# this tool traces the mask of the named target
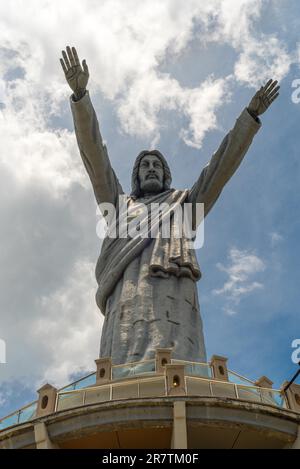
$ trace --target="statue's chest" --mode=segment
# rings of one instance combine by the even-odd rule
[[[129,201],[127,209],[127,221],[129,222],[135,219],[142,219],[148,217],[148,206],[141,202],[131,201]]]

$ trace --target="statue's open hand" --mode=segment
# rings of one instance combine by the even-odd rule
[[[89,77],[89,73],[87,65],[84,59],[81,66],[75,47],[69,48],[71,47],[67,46],[66,51],[62,51],[63,59],[59,59],[61,64],[67,81],[75,96],[75,99],[80,99],[84,95],[88,81]]]
[[[271,78],[267,83],[258,90],[253,97],[248,107],[248,111],[253,115],[257,117],[265,112],[269,107],[273,101],[277,98],[279,94],[279,90],[280,86],[276,86],[279,81],[273,81]]]

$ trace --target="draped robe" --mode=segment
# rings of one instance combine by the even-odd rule
[[[189,248],[184,238],[179,244],[171,235],[169,240],[160,237],[143,239],[137,236],[133,239],[104,239],[96,270],[98,289],[95,300],[105,317],[102,332],[100,351],[100,357],[111,357],[113,364],[128,363],[153,358],[157,348],[173,348],[173,358],[195,361],[206,362],[206,355],[196,282],[200,279],[201,274],[194,250]],[[245,108],[232,129],[226,136],[208,164],[203,169],[198,179],[190,190],[181,191],[172,189],[150,197],[126,197],[132,213],[139,211],[139,203],[148,204],[155,201],[166,201],[172,203],[204,203],[204,215],[207,215],[219,196],[223,188],[240,164],[261,124],[259,119],[254,119]],[[98,204],[109,202],[118,207],[118,197],[125,194],[109,161],[106,147],[103,143],[97,118],[87,91],[82,98],[75,102],[71,97],[71,105],[77,141],[82,159],[91,181]]]

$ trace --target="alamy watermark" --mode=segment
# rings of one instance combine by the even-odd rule
[[[180,239],[185,238],[188,249],[198,249],[202,247],[204,243],[204,203],[175,203],[171,204],[165,203],[156,203],[146,204],[138,202],[130,204],[126,195],[120,195],[119,200],[118,209],[111,203],[102,203],[97,206],[97,214],[100,218],[97,224],[96,231],[99,238],[103,239],[106,237],[113,239],[120,238],[155,238],[159,237]]]
[[[6,342],[2,339],[0,339],[0,364],[6,364]]]
[[[291,86],[296,89],[292,92],[291,98],[293,103],[296,104],[300,103],[300,79],[294,79]]]
[[[295,350],[293,352],[291,356],[292,362],[295,364],[299,364],[300,362],[300,339],[294,339],[291,345]]]

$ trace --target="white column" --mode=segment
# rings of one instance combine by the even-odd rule
[[[46,425],[42,422],[39,422],[34,425],[35,440],[36,444],[36,449],[58,449],[59,447],[50,440],[47,429]]]
[[[171,447],[173,449],[187,449],[187,436],[186,413],[186,405],[185,401],[175,401],[173,409],[173,429]]]

